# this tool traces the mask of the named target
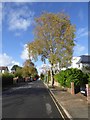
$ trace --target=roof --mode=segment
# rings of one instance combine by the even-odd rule
[[[73,62],[77,64],[81,62],[81,57],[73,57],[72,59],[72,63]]]
[[[83,55],[79,56],[81,57],[81,63],[89,63],[90,65],[90,55]]]
[[[0,66],[0,70],[8,70],[8,67],[6,66]]]

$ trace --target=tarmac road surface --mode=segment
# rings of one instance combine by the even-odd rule
[[[25,83],[19,83],[19,84],[17,87],[13,87],[7,90],[3,91],[2,96],[2,118],[62,118],[61,115],[58,110],[49,93],[47,88],[45,86],[41,80],[40,81],[36,81]]]

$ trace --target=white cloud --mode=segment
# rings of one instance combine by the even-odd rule
[[[79,28],[76,33],[76,39],[86,36],[88,37],[88,31],[87,27],[83,28]]]
[[[79,44],[77,44],[74,48],[74,52],[78,54],[82,54],[84,52],[85,48],[85,47]]]
[[[22,57],[20,58],[24,60],[29,59],[28,48],[27,49],[27,45],[26,43],[23,47],[23,50],[20,57]],[[30,58],[32,60],[33,60],[33,56],[31,51]]]
[[[79,35],[84,32],[86,28],[79,28],[77,32],[78,36]]]
[[[25,44],[23,48],[23,50],[21,54],[21,59],[25,60],[28,59],[28,53],[27,44]]]
[[[5,21],[7,17],[8,27],[9,25],[9,30],[15,31],[16,30],[24,30],[25,31],[31,26],[33,17],[34,16],[34,12],[32,12],[28,6],[27,7],[26,3],[8,3],[4,4],[4,15]]]
[[[13,65],[19,65],[20,67],[20,63],[15,61],[14,59],[13,61],[13,58],[9,56],[5,53],[4,54],[0,54],[0,66],[8,66],[9,70],[11,69]]]
[[[31,12],[27,13],[26,12],[25,10],[20,10],[22,11],[12,11],[12,13],[10,13],[9,19],[8,23],[9,21],[9,29],[12,30],[18,30],[16,29],[21,30],[25,30],[26,32],[27,28],[31,25],[31,16],[28,16],[28,14],[31,15],[32,13]],[[24,18],[25,17],[27,18]]]

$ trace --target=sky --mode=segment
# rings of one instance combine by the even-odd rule
[[[33,32],[34,28],[34,20],[36,17],[40,17],[43,11],[55,13],[64,12],[68,15],[70,16],[70,20],[72,24],[76,26],[76,30],[75,34],[76,36],[75,40],[76,46],[74,47],[74,51],[73,56],[87,55],[88,53],[88,2],[3,2],[1,3],[0,4],[0,13],[3,13],[1,14],[0,15],[0,20],[2,23],[0,22],[0,28],[2,28],[2,32],[0,29],[0,42],[1,40],[0,49],[0,65],[7,66],[10,68],[15,64],[22,66],[24,62],[27,58],[27,52],[26,45],[28,42],[32,42],[34,40],[34,36]],[[39,59],[35,64],[39,71],[40,65],[41,67],[43,63]]]

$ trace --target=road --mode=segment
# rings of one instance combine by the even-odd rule
[[[62,118],[58,110],[49,93],[47,89],[43,83],[42,81],[34,81],[32,82],[24,83],[19,85],[16,87],[11,88],[3,92],[2,97],[2,117],[5,118]]]

